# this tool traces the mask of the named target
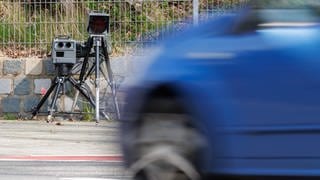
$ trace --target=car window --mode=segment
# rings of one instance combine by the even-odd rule
[[[239,23],[238,23],[233,31],[236,34],[249,32],[253,32],[258,29],[274,27],[301,26],[310,25],[314,25],[320,22],[320,0],[254,0],[249,2],[249,10]]]
[[[259,11],[256,15],[260,21],[257,25],[256,29],[260,29],[282,27],[296,27],[309,26],[313,26],[318,24],[320,19],[312,10],[308,9],[262,9],[264,10],[259,10]]]
[[[299,9],[308,7],[313,6],[313,7],[318,6],[320,5],[320,4],[319,0],[251,0],[250,2],[249,0],[249,5],[255,9]]]
[[[320,17],[319,9],[320,9],[320,0],[253,0],[251,3],[252,10],[256,16],[262,20],[260,21],[269,22],[315,22],[319,21]]]

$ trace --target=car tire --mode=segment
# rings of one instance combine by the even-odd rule
[[[141,115],[137,132],[134,139],[135,161],[131,167],[135,180],[197,180],[202,178],[196,167],[200,152],[205,142],[203,137],[191,123],[190,116],[179,106],[178,105],[177,101],[167,98],[155,98],[150,101]]]

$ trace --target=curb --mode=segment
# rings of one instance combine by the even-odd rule
[[[95,156],[51,156],[43,155],[35,156],[29,155],[31,156],[16,156],[12,155],[14,156],[0,156],[0,161],[66,161],[71,162],[78,161],[76,162],[83,161],[87,161],[106,162],[122,162],[123,157],[119,155],[115,155]]]

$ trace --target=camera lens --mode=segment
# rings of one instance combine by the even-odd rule
[[[63,42],[60,42],[56,45],[60,48],[63,48],[64,44]]]
[[[67,42],[66,45],[67,48],[69,48],[73,45],[69,42]]]

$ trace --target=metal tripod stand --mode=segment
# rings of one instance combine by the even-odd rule
[[[37,106],[32,108],[32,118],[37,115],[41,107],[51,94],[53,91],[54,93],[53,98],[49,107],[48,112],[49,110],[48,120],[51,120],[52,116],[54,112],[55,105],[58,97],[64,89],[66,82],[70,82],[73,87],[78,90],[76,93],[73,109],[78,98],[79,93],[83,95],[84,98],[88,100],[88,101],[95,110],[95,119],[98,123],[100,119],[100,114],[104,116],[107,119],[111,119],[105,112],[100,110],[99,98],[100,92],[100,71],[101,71],[108,85],[111,89],[113,101],[115,106],[117,118],[120,119],[120,113],[116,95],[116,88],[111,69],[108,52],[107,52],[104,39],[104,35],[90,35],[85,47],[84,48],[85,56],[80,55],[79,57],[84,57],[83,63],[81,68],[79,80],[73,79],[71,71],[72,70],[74,63],[56,63],[57,76],[53,79],[52,84],[45,95],[41,99]],[[95,100],[92,93],[85,82],[87,78],[91,76],[94,71],[95,73]],[[89,69],[88,64],[89,57],[93,57],[96,59]],[[105,65],[106,72],[102,70],[101,64]]]
[[[95,109],[95,118],[96,122],[99,122],[101,113],[100,110],[100,72],[101,72],[107,84],[111,88],[111,92],[116,112],[116,116],[119,120],[120,116],[120,112],[117,100],[116,93],[116,86],[114,81],[109,58],[109,55],[106,49],[105,40],[105,36],[98,34],[99,35],[92,34],[89,38],[86,45],[87,53],[84,58],[83,63],[80,74],[79,80],[79,84],[84,84],[88,77],[92,75],[93,72],[95,72]],[[89,69],[88,65],[88,59],[92,56],[91,49],[95,50],[94,51],[94,55],[95,61]],[[75,103],[77,100],[79,92],[77,92],[75,98],[74,103],[72,109],[74,109]],[[106,72],[104,72],[101,66],[105,62]],[[108,119],[112,119],[104,113],[102,114]]]
[[[49,111],[48,120],[49,121],[53,120],[52,119],[53,114],[55,111],[55,107],[58,96],[64,91],[65,83],[68,82],[80,92],[84,98],[86,98],[90,104],[94,107],[95,107],[95,103],[93,99],[93,97],[90,93],[92,92],[83,84],[80,84],[72,77],[70,72],[72,68],[73,64],[59,64],[57,65],[56,66],[57,72],[57,76],[52,80],[52,84],[40,101],[36,106],[32,108],[32,118],[37,115],[40,109],[44,103],[53,92],[54,92],[52,100],[48,110]]]

